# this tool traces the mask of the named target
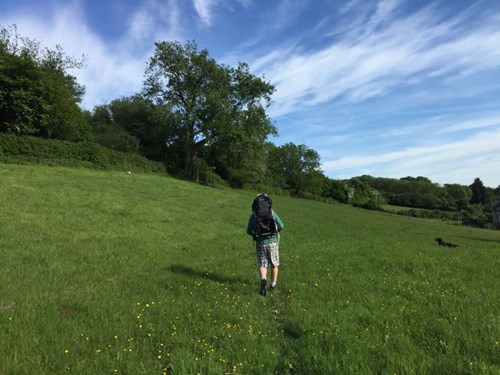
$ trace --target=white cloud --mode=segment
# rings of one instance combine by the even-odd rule
[[[362,171],[369,175],[399,178],[409,175],[414,176],[425,176],[436,182],[470,184],[472,176],[481,176],[482,181],[495,188],[500,182],[496,176],[496,172],[500,166],[500,128],[490,131],[480,133],[459,141],[437,144],[437,142],[430,146],[412,147],[398,151],[378,154],[370,154],[362,156],[347,156],[334,160],[329,160],[323,163],[323,170],[333,175],[357,175],[353,171],[357,172]],[[457,166],[450,169],[450,165]]]
[[[290,48],[281,46],[273,53],[266,55],[268,64],[266,75],[277,88],[277,92],[274,97],[275,105],[271,111],[275,116],[294,111],[305,106],[313,106],[342,98],[351,102],[355,102],[383,95],[396,87],[420,84],[426,80],[435,80],[440,78],[461,77],[483,71],[491,70],[500,66],[500,24],[480,24],[463,32],[456,20],[440,22],[434,8],[426,8],[409,16],[393,18],[398,1],[387,1],[382,3],[375,17],[351,33],[354,37],[335,41],[331,44],[311,53],[289,53]]]
[[[132,15],[131,19],[129,22],[129,35],[135,39],[144,39],[147,37],[149,37],[154,29],[154,15],[148,8],[142,7]]]
[[[458,123],[444,127],[443,129],[438,131],[437,133],[448,133],[466,130],[482,128],[496,126],[500,125],[500,115],[498,116],[494,116],[482,118],[473,119],[473,120],[462,121]]]
[[[128,29],[117,48],[119,50],[142,49],[145,44],[152,47],[153,42],[159,40],[180,40],[184,39],[186,32],[182,22],[184,17],[181,6],[178,0],[168,0],[164,1],[154,0],[148,0],[150,1],[140,2],[137,9],[132,13],[128,22]]]
[[[1,19],[2,24],[16,24],[20,35],[39,40],[44,47],[53,48],[57,45],[61,46],[66,55],[79,57],[84,52],[87,66],[83,69],[70,71],[86,89],[83,106],[88,109],[92,109],[95,105],[107,103],[122,96],[127,96],[139,92],[142,86],[147,61],[152,54],[154,39],[171,40],[182,37],[183,31],[178,23],[180,10],[176,0],[170,0],[163,2],[152,0],[142,3],[139,7],[131,16],[128,24],[129,28],[120,41],[111,42],[106,40],[88,27],[81,8],[78,2],[73,2],[55,7],[51,16],[42,20],[35,14],[19,14],[7,19]]]
[[[345,2],[338,10],[340,14],[344,14],[349,12],[356,8],[358,9],[361,7],[365,6],[366,4],[365,0],[350,0],[346,2]]]
[[[203,23],[209,26],[212,24],[212,8],[220,1],[216,0],[193,0],[193,4],[195,9]]]

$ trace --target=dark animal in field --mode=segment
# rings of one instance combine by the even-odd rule
[[[442,238],[439,237],[434,240],[438,243],[438,245],[447,247],[454,248],[458,247],[458,245],[444,241]]]

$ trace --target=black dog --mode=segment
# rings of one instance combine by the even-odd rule
[[[452,243],[446,242],[441,238],[440,239],[439,237],[434,240],[438,243],[438,245],[447,247],[454,248],[458,247],[458,245]]]

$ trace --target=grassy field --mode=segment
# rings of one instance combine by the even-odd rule
[[[254,192],[212,189],[161,176],[50,167],[0,164],[0,374],[413,374],[500,374],[500,231],[484,230],[352,208],[275,196],[275,208],[286,225],[281,240],[281,263],[278,291],[261,298],[258,292],[258,276],[253,244],[245,232]],[[432,240],[438,236],[460,245],[455,249],[440,247]]]

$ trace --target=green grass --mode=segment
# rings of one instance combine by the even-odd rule
[[[500,292],[499,273],[500,231],[485,230],[284,197],[274,196],[275,208],[286,225],[281,241],[281,262],[278,292],[261,297],[258,292],[258,275],[252,241],[245,231],[254,192],[212,189],[157,175],[0,164],[0,374],[363,374],[498,374],[500,370]],[[440,247],[432,240],[438,236],[460,245],[456,250]]]

